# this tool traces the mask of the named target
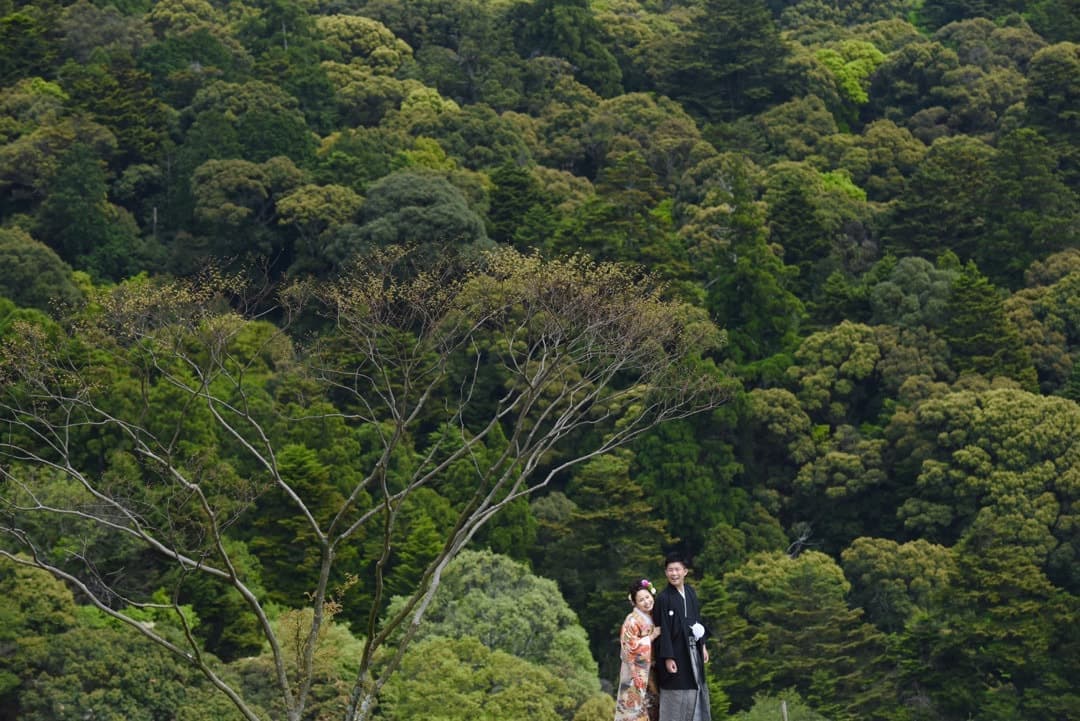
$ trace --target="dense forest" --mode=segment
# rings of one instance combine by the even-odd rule
[[[660,582],[665,551],[685,553],[711,628],[709,675],[714,719],[773,720],[783,699],[791,721],[995,721],[1080,719],[1080,15],[1078,0],[243,0],[0,1],[0,721],[272,721],[610,721],[626,585],[645,576]]]

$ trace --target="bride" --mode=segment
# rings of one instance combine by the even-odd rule
[[[620,633],[621,663],[618,689],[616,698],[615,721],[654,721],[657,717],[658,706],[655,684],[651,683],[652,659],[652,643],[660,634],[660,629],[653,624],[651,612],[654,604],[655,589],[646,578],[631,584],[628,598],[634,609],[627,615]]]

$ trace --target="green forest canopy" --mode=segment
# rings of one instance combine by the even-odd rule
[[[1080,677],[1080,406],[1080,12],[1071,1],[876,0],[863,3],[736,0],[296,0],[117,2],[0,2],[0,293],[5,440],[0,449],[0,554],[25,561],[30,536],[67,585],[3,560],[0,573],[0,720],[105,716],[135,718],[341,718],[355,703],[341,683],[383,678],[368,714],[389,719],[435,718],[420,698],[461,694],[455,718],[607,720],[627,581],[658,574],[663,551],[686,552],[718,638],[712,657],[714,717],[756,718],[784,698],[804,718],[934,721],[1075,717]],[[629,339],[651,339],[632,367],[593,366],[571,348],[533,409],[567,408],[560,390],[605,388],[578,427],[532,455],[506,455],[536,417],[485,424],[537,366],[515,364],[511,313],[474,334],[445,334],[484,317],[483,299],[516,297],[534,276],[568,290],[551,316],[588,325],[587,288],[604,288],[638,317]],[[452,633],[454,610],[476,588],[488,588],[493,618],[526,596],[548,593],[562,643],[546,653],[574,658],[572,675],[535,650]],[[17,511],[32,488],[38,507],[94,508],[79,478],[139,511],[127,520],[194,554],[173,564],[121,532]],[[15,432],[34,396],[33,378],[65,405],[69,445]],[[317,528],[351,528],[384,499],[399,498],[391,533],[350,532],[328,560]],[[208,551],[193,496],[161,492],[162,468],[192,479],[213,503],[218,547]],[[521,575],[523,586],[426,584],[459,561]],[[657,415],[634,436],[650,398],[679,399],[677,379],[699,379],[710,400]],[[474,707],[464,667],[532,683]],[[394,394],[438,368],[421,413],[405,423]],[[545,479],[531,494],[500,494],[500,477]],[[493,511],[460,533],[462,513],[490,492]],[[157,647],[108,615],[110,609],[158,631]],[[379,402],[354,381],[390,368]],[[196,650],[211,679],[159,642]],[[214,557],[233,561],[217,578],[191,572]],[[548,340],[557,336],[538,310],[526,326]],[[267,470],[304,501],[305,514],[267,479]],[[274,652],[266,638],[304,638],[310,641]],[[258,422],[229,434],[219,414]],[[469,338],[468,353],[444,353],[448,338]],[[91,418],[75,388],[98,394]],[[357,285],[359,259],[373,285]]]

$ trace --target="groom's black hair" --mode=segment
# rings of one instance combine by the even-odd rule
[[[665,557],[664,567],[666,567],[672,563],[680,563],[685,567],[689,568],[689,564],[682,554],[678,552],[670,552]]]

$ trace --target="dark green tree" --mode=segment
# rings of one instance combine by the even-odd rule
[[[918,685],[931,701],[937,714],[953,717],[971,713],[992,721],[1067,716],[1080,700],[1075,684],[1080,636],[1077,627],[1080,599],[1053,585],[1039,567],[1037,551],[1020,540],[1031,537],[1031,521],[1013,513],[993,512],[985,509],[955,548],[955,569],[927,612],[916,614],[902,638],[904,685]]]
[[[22,3],[6,2],[0,5],[0,85],[7,86],[22,78],[34,76],[48,76],[53,63],[60,51],[56,29],[62,6],[61,2],[46,1],[44,2]]]
[[[138,56],[139,67],[150,74],[152,83],[160,98],[175,108],[183,108],[190,104],[198,90],[214,79],[219,78],[235,82],[251,63],[251,59],[243,53],[241,48],[229,43],[217,26],[188,28],[183,33],[168,33],[164,38],[144,49]]]
[[[432,637],[455,639],[476,639],[491,651],[503,652],[545,668],[563,678],[577,703],[600,691],[597,666],[588,647],[587,636],[579,621],[578,611],[568,603],[555,580],[535,575],[527,565],[488,551],[465,550],[447,568],[446,577],[433,599],[432,607],[417,632],[417,641]],[[391,602],[389,613],[395,612],[406,600],[399,596]]]
[[[697,555],[716,526],[735,523],[745,504],[744,493],[732,486],[740,468],[729,440],[723,437],[723,428],[731,420],[718,411],[713,422],[704,427],[686,422],[676,422],[659,429],[636,444],[633,470],[636,478],[655,506],[681,550],[691,558]]]
[[[153,41],[153,30],[141,13],[147,8],[142,8],[139,14],[123,14],[114,5],[100,7],[86,0],[81,0],[65,7],[60,22],[60,28],[63,35],[62,45],[65,55],[83,63],[88,62],[95,50],[125,53],[135,56],[147,45]]]
[[[995,21],[1002,16],[1023,11],[1026,3],[1015,0],[928,0],[920,6],[917,17],[920,26],[932,31],[940,28],[950,23],[970,18],[987,18]]]
[[[757,112],[788,98],[785,60],[791,52],[781,38],[778,27],[764,0],[705,0],[691,26],[674,36],[665,35],[657,40],[667,48],[664,59],[652,69],[658,89],[683,103],[694,115],[713,122],[733,120],[743,115]]]
[[[1032,28],[1045,38],[1053,42],[1068,41],[1075,42],[1076,38],[1080,36],[1080,10],[1074,0],[1038,0],[1026,4],[1025,16]]]
[[[257,11],[246,16],[237,34],[255,53],[261,55],[274,48],[286,49],[309,43],[315,32],[315,16],[310,13],[302,0],[256,0],[251,6]]]
[[[518,43],[521,56],[548,55],[564,59],[571,63],[581,81],[601,95],[608,97],[617,95],[622,91],[621,72],[617,61],[608,48],[604,30],[597,21],[587,0],[539,0],[532,4],[522,4],[522,22]]]
[[[599,457],[585,464],[574,476],[566,488],[563,506],[539,498],[533,505],[539,524],[539,542],[532,552],[533,564],[539,574],[557,580],[564,597],[572,608],[577,609],[590,640],[593,653],[600,661],[602,678],[617,676],[618,653],[612,651],[612,645],[617,645],[618,629],[630,606],[623,602],[626,585],[657,568],[662,548],[671,542],[666,523],[638,482],[630,476],[631,456],[621,453]]]
[[[988,228],[985,241],[975,251],[975,261],[992,280],[1007,287],[1016,288],[1022,283],[1024,273],[1033,261],[1043,259],[1054,252],[1075,246],[1080,238],[1080,204],[1076,191],[1067,186],[1058,170],[1059,156],[1039,134],[1030,128],[1022,128],[1007,135],[999,141],[996,155],[992,163],[993,181],[986,203],[986,221]]]
[[[1027,73],[1028,89],[1025,106],[1028,123],[1044,136],[1053,148],[1061,157],[1061,169],[1068,184],[1075,192],[1080,185],[1080,154],[1075,139],[1080,131],[1080,74],[1080,45],[1074,41],[1060,43],[1041,49],[1033,56]]]
[[[73,281],[71,268],[49,247],[35,240],[28,234],[16,228],[0,230],[0,296],[6,297],[20,306],[39,309],[48,312],[54,309],[56,304],[72,304],[81,299],[82,294]]]
[[[417,245],[421,255],[431,260],[446,252],[457,250],[473,252],[490,245],[482,218],[471,209],[461,191],[444,178],[437,175],[406,170],[393,173],[375,182],[369,189],[361,213],[359,235],[374,247],[401,244]]]
[[[299,101],[278,84],[259,80],[248,80],[237,84],[216,79],[197,92],[185,114],[197,122],[206,113],[211,114],[212,125],[220,125],[222,120],[229,128],[216,130],[217,138],[211,137],[210,157],[220,158],[239,157],[258,163],[279,156],[288,157],[302,167],[311,161],[315,147],[313,136],[301,111]],[[231,155],[237,143],[240,155]],[[213,139],[220,139],[221,145],[212,146]]]
[[[490,173],[494,186],[490,193],[488,219],[490,226],[490,235],[494,241],[503,243],[512,241],[517,230],[522,224],[526,215],[533,206],[543,205],[543,197],[540,191],[539,185],[527,169],[513,162],[507,161]]]
[[[764,198],[768,211],[769,241],[783,249],[784,264],[798,271],[791,287],[801,299],[815,299],[826,277],[834,270],[849,270],[864,266],[860,245],[862,240],[868,233],[869,210],[865,202],[865,194],[842,172],[835,174],[822,174],[806,163],[778,162],[767,169]]]
[[[964,261],[974,259],[985,243],[987,230],[985,216],[986,203],[994,184],[994,164],[997,151],[981,141],[963,135],[952,138],[943,138],[934,143],[917,167],[904,192],[898,199],[882,233],[887,249],[898,255],[919,255],[926,258],[935,258],[948,249]]]
[[[47,197],[38,209],[34,234],[56,251],[61,258],[75,268],[88,271],[97,278],[119,280],[144,269],[155,268],[154,247],[143,242],[137,224],[128,212],[109,202],[106,170],[103,162],[91,148],[80,144],[73,147],[65,154],[56,175],[52,179]]]
[[[216,719],[241,720],[241,714],[194,669],[177,666],[167,651],[138,636],[126,633],[96,610],[78,606],[71,591],[62,582],[6,560],[0,560],[0,688],[0,720],[77,721],[89,714],[102,719],[139,718],[181,718],[197,721]],[[163,619],[143,611],[143,622],[161,628]]]
[[[385,708],[380,708],[380,716],[390,721],[403,721],[423,717],[432,718],[432,707],[440,709],[437,718],[447,721],[472,721],[478,719],[499,719],[505,721],[557,721],[572,717],[577,701],[561,674],[502,651],[492,651],[474,638],[431,638],[418,644],[402,659],[402,672],[387,685]]]
[[[736,167],[728,178],[729,183],[725,204],[711,209],[708,235],[722,240],[702,244],[697,266],[701,282],[706,289],[706,306],[728,333],[731,357],[740,363],[758,361],[791,349],[796,341],[798,329],[805,315],[804,305],[791,289],[797,270],[785,264],[774,248],[768,244],[764,208],[752,198],[749,175]]]
[[[284,493],[267,493],[258,500],[251,526],[250,551],[259,561],[270,599],[288,606],[302,606],[318,584],[318,574],[322,561],[318,542],[305,518],[294,514]],[[346,497],[334,484],[332,469],[321,462],[313,450],[290,444],[282,449],[277,458],[282,477],[287,479],[295,494],[308,504],[316,521],[322,524],[328,524]],[[342,549],[354,560],[345,566],[355,566],[356,548]],[[344,575],[333,578],[333,583],[342,583]]]
[[[159,159],[167,142],[171,124],[170,109],[156,95],[148,73],[136,67],[131,55],[117,53],[109,57],[108,63],[84,63],[70,61],[59,69],[60,82],[70,96],[72,106],[81,110],[113,132],[118,142],[117,155],[110,161],[117,166],[142,162],[153,162]]]
[[[924,40],[905,44],[894,52],[888,54],[885,60],[871,76],[868,104],[862,109],[865,120],[884,119],[891,120],[899,125],[907,124],[910,118],[919,111],[936,105],[931,94],[932,90],[945,84],[945,74],[958,68],[960,63],[955,51],[938,42]]]
[[[897,689],[892,679],[885,636],[862,618],[862,609],[850,609],[844,599],[851,586],[831,557],[815,551],[806,551],[793,558],[782,553],[756,554],[741,567],[723,576],[724,597],[702,609],[715,628],[720,644],[715,645],[709,662],[736,708],[749,708],[758,693],[775,694],[794,688],[816,711],[835,721],[850,721],[863,718],[889,718],[887,708],[895,702]]]
[[[1029,354],[1016,328],[1005,314],[1000,293],[978,269],[973,263],[969,262],[953,280],[950,298],[947,305],[942,335],[949,344],[952,356],[952,365],[960,372],[973,372],[992,378],[999,375],[1014,379],[1024,387],[1033,390],[1037,389],[1037,376]]]

